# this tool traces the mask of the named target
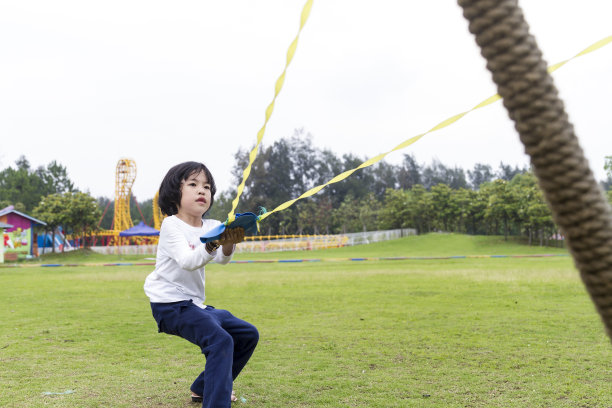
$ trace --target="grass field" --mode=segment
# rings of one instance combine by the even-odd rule
[[[397,240],[353,247],[347,247],[328,250],[236,254],[234,260],[296,259],[300,258],[319,259],[361,257],[436,256],[481,255],[512,255],[549,254],[567,254],[566,250],[558,248],[521,245],[516,240],[504,241],[504,237],[471,236],[452,234],[429,234],[420,236],[411,236]],[[20,263],[21,265],[47,263],[98,263],[121,262],[151,262],[151,255],[104,255],[88,251],[79,250],[65,253],[48,253],[37,259]]]
[[[545,258],[472,258],[466,259],[248,264],[212,265],[207,269],[207,303],[228,310],[258,326],[261,337],[256,353],[234,385],[242,407],[612,407],[612,346],[569,257]],[[151,266],[91,267],[45,267],[0,268],[0,407],[195,407],[189,400],[189,385],[205,364],[198,348],[179,338],[158,333],[141,285]],[[521,246],[496,239],[450,235],[430,235],[365,246],[305,253],[284,253],[277,256],[287,259],[299,257],[334,259],[354,257],[549,254],[562,254],[564,250]],[[236,259],[273,259],[277,254],[242,255]],[[76,254],[70,262],[96,257]]]

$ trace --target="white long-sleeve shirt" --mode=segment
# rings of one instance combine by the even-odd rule
[[[200,236],[204,233],[219,225],[220,221],[210,220],[203,220],[202,227],[194,227],[186,223],[175,216],[171,216],[164,219],[160,231],[155,270],[147,276],[144,286],[144,291],[152,303],[167,303],[193,299],[194,304],[204,308],[205,294],[205,265],[212,261],[223,264],[229,263],[233,254],[225,256],[221,248],[209,254],[200,240]]]

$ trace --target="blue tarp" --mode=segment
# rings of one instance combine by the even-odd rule
[[[141,221],[139,224],[124,231],[120,232],[120,236],[124,237],[135,236],[159,236],[159,231],[145,224]]]

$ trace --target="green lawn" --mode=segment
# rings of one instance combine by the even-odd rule
[[[124,262],[154,262],[155,255],[107,255],[94,252],[89,249],[83,249],[62,253],[49,253],[30,260],[19,261],[19,265],[36,264],[47,264],[60,263],[64,264],[79,263],[101,263]]]
[[[243,407],[612,407],[612,345],[569,257],[521,258],[289,263],[211,265],[207,271],[207,303],[226,309],[258,326],[262,338],[254,356],[234,386]],[[0,268],[0,388],[0,407],[193,407],[188,397],[190,383],[205,364],[198,348],[179,338],[158,333],[141,285],[151,266],[89,267],[48,267]],[[479,237],[429,235],[373,245],[312,253],[282,254],[285,259],[293,257],[325,258],[564,253],[550,248],[527,247]],[[47,392],[61,393],[74,391],[63,395],[43,395]],[[276,254],[264,254],[268,260]]]
[[[520,243],[513,239],[505,242],[503,237],[493,236],[470,236],[454,234],[431,234],[411,236],[396,240],[352,247],[337,248],[324,250],[263,253],[248,253],[236,254],[234,260],[300,259],[298,258],[319,259],[363,257],[420,257],[474,255],[519,255],[542,254],[568,254],[565,249],[550,247],[528,246]],[[19,265],[59,263],[65,264],[78,263],[146,262],[153,262],[154,255],[105,255],[96,253],[89,250],[79,250],[65,253],[46,254],[39,258],[28,261],[21,261]]]

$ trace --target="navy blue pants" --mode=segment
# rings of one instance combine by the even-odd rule
[[[199,346],[206,358],[205,370],[198,376],[191,386],[191,391],[203,397],[202,408],[229,408],[231,404],[231,396],[233,381],[241,371],[251,356],[258,342],[259,334],[256,327],[247,322],[236,318],[228,311],[207,306],[205,310],[195,305],[191,300],[171,303],[151,303],[152,311],[160,332],[179,336]]]

